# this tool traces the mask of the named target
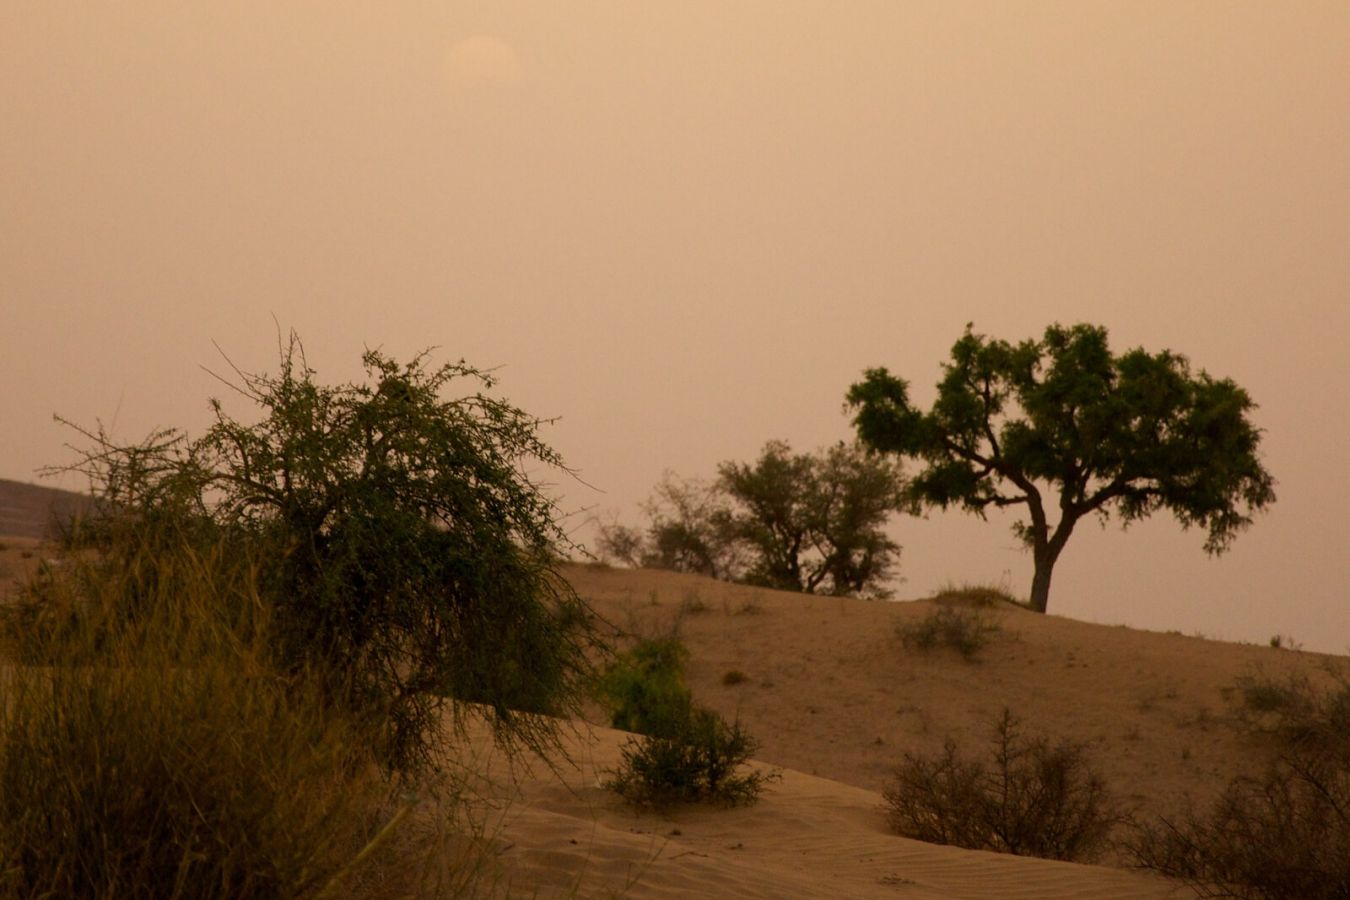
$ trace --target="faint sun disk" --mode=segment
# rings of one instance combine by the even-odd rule
[[[484,35],[477,35],[457,41],[450,48],[447,55],[448,78],[452,89],[475,84],[514,84],[524,80],[524,72],[518,56],[514,49],[500,39]]]

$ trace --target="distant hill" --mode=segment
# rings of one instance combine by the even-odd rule
[[[54,538],[53,527],[55,520],[68,517],[87,507],[90,501],[85,494],[0,478],[0,536],[37,538]]]

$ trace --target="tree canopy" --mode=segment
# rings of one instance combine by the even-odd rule
[[[971,325],[953,346],[932,409],[926,412],[910,403],[907,382],[882,368],[869,369],[846,395],[861,442],[872,449],[921,461],[923,468],[908,484],[908,497],[918,505],[946,508],[954,505],[982,516],[989,507],[1026,507],[1026,516],[1014,528],[1033,553],[1035,568],[1030,601],[1033,609],[1046,610],[1053,567],[1079,520],[1092,512],[1104,517],[1114,511],[1126,524],[1166,508],[1184,525],[1206,529],[1205,551],[1221,554],[1257,512],[1275,501],[1272,479],[1258,454],[1261,432],[1248,418],[1256,404],[1235,382],[1192,371],[1185,357],[1167,350],[1152,354],[1138,348],[1116,356],[1110,351],[1106,328],[1084,324],[1048,326],[1042,339],[1013,344],[974,333]],[[1051,522],[1052,505],[1058,507],[1058,522]]]
[[[714,481],[682,479],[668,472],[643,508],[650,520],[646,531],[620,525],[602,526],[599,545],[604,554],[629,564],[666,568],[785,590],[836,595],[885,596],[885,583],[894,572],[900,548],[883,530],[889,514],[906,507],[900,465],[855,444],[841,444],[813,453],[794,453],[785,441],[769,441],[753,463],[723,462]]]
[[[431,761],[445,697],[483,705],[504,740],[520,738],[533,745],[552,737],[553,718],[574,709],[589,674],[586,651],[593,638],[585,605],[556,570],[559,551],[570,546],[552,503],[526,468],[562,469],[563,461],[538,435],[540,420],[489,393],[491,376],[464,363],[429,365],[427,353],[402,364],[376,351],[365,352],[363,382],[325,386],[307,364],[300,341],[292,333],[276,374],[238,372],[230,386],[261,413],[253,423],[241,422],[212,400],[216,422],[195,441],[175,430],[160,431],[134,447],[115,446],[103,432],[81,431],[95,443],[75,467],[89,474],[102,512],[85,530],[93,538],[120,521],[164,520],[177,533],[189,531],[233,542],[239,554],[266,560],[258,585],[275,609],[278,657],[287,666],[313,665],[332,676],[333,689],[356,707],[376,711],[388,721],[387,760],[398,769]]]
[[[885,534],[884,526],[890,514],[903,508],[903,480],[898,466],[855,445],[841,443],[817,454],[793,454],[785,441],[770,441],[754,464],[727,462],[719,466],[719,483],[739,508],[734,517],[736,535],[750,547],[753,561],[743,580],[773,588],[834,595],[885,594],[883,586],[894,570],[900,547]]]

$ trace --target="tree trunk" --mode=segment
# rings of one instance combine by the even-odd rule
[[[1047,549],[1034,553],[1034,561],[1035,565],[1031,591],[1029,601],[1029,605],[1032,610],[1039,613],[1045,613],[1047,609],[1049,590],[1051,582],[1052,572],[1055,561],[1055,555],[1051,555]]]
[[[1041,613],[1046,612],[1053,568],[1076,524],[1077,516],[1071,516],[1065,513],[1054,533],[1048,540],[1037,540],[1033,548],[1034,572],[1029,605],[1033,611]]]

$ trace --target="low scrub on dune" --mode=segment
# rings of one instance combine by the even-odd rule
[[[904,646],[924,651],[942,648],[954,649],[965,661],[972,661],[1002,630],[996,615],[982,607],[962,607],[942,605],[917,621],[900,625],[897,630]]]
[[[684,666],[689,651],[678,637],[670,636],[640,640],[629,650],[611,660],[597,683],[596,696],[610,711],[611,727],[644,735],[666,736],[676,732],[689,717],[693,706],[692,695],[684,679]]]
[[[1138,864],[1190,883],[1201,895],[1252,898],[1350,898],[1350,682],[1339,673],[1331,690],[1317,690],[1308,679],[1296,675],[1280,681],[1257,673],[1239,682],[1241,727],[1254,739],[1275,742],[1278,757],[1262,774],[1234,779],[1210,808],[1189,810],[1180,817],[1138,825],[1129,846]]]
[[[1121,819],[1100,777],[1088,765],[1083,746],[1067,741],[1054,744],[1043,736],[1026,736],[1011,713],[1005,710],[995,725],[988,755],[967,756],[950,740],[941,754],[932,757],[907,754],[883,794],[890,826],[902,836],[961,847],[1064,860],[1092,860],[1107,846],[1112,832]]]
[[[672,636],[643,640],[611,662],[599,684],[598,697],[610,707],[612,725],[642,734],[622,747],[622,763],[605,785],[635,805],[660,807],[689,802],[707,802],[732,806],[753,803],[776,774],[751,769],[743,771],[759,745],[737,722],[727,723],[716,712],[695,705],[684,679],[684,663],[689,653],[680,638]]]
[[[1026,602],[1017,598],[1004,588],[990,584],[970,583],[962,583],[958,584],[949,582],[940,587],[931,599],[935,603],[952,606],[995,607],[1010,605],[1026,609]]]

